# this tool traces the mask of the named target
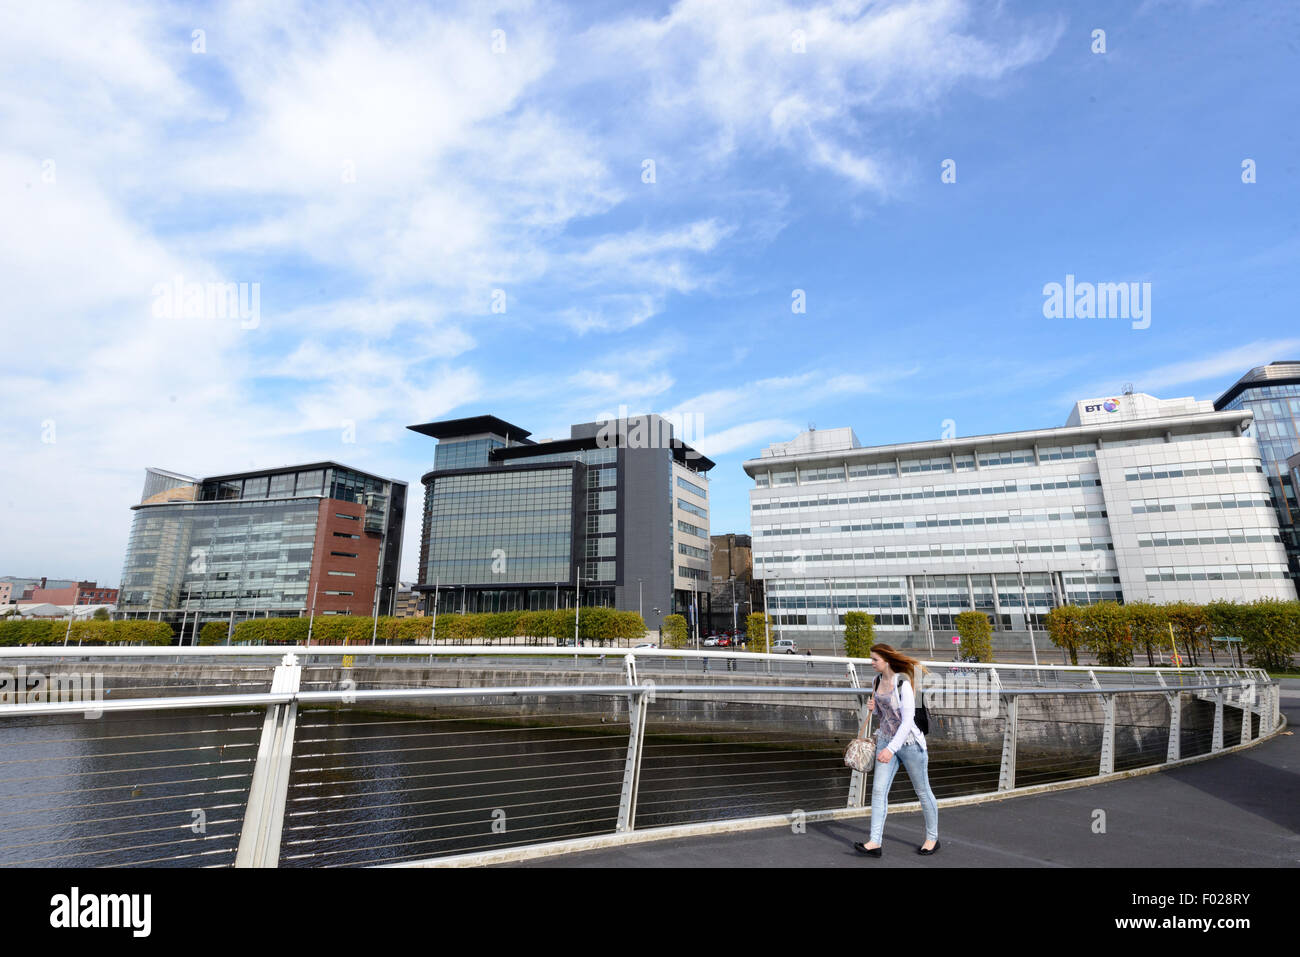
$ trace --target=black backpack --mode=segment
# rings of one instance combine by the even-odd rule
[[[923,734],[929,734],[929,725],[928,714],[920,701],[919,693],[916,702],[914,716],[914,723],[919,731]],[[901,672],[895,674],[895,687],[897,691],[897,680],[907,680],[907,676]],[[881,678],[878,674],[873,685],[873,693],[878,687]]]

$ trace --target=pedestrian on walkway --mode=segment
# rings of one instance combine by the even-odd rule
[[[925,736],[915,724],[915,680],[918,670],[924,670],[919,660],[902,654],[887,644],[876,644],[871,647],[871,663],[877,674],[875,687],[867,709],[877,713],[878,723],[876,761],[873,784],[869,842],[852,844],[858,852],[875,857],[882,856],[881,844],[887,808],[888,794],[899,763],[904,765],[923,810],[927,840],[917,849],[920,855],[931,855],[939,850],[936,801],[928,780],[928,750]]]

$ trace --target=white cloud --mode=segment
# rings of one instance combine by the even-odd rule
[[[715,432],[706,432],[691,443],[702,453],[710,457],[714,457],[739,450],[754,451],[766,440],[788,439],[802,430],[801,426],[785,419],[766,419],[737,425]]]
[[[1125,383],[1131,382],[1136,390],[1170,399],[1172,390],[1185,390],[1230,376],[1234,381],[1250,369],[1300,351],[1300,337],[1274,340],[1261,340],[1235,347],[1206,358],[1167,364],[1142,371],[1131,371],[1123,374],[1120,380],[1087,384],[1062,397],[1063,403],[1072,404],[1082,398],[1107,395],[1118,392]],[[1216,399],[1219,393],[1199,395],[1198,398]]]
[[[20,509],[7,529],[29,571],[115,579],[143,467],[154,464],[198,475],[340,455],[355,466],[402,471],[393,446],[405,423],[444,416],[471,402],[537,395],[554,415],[669,397],[685,377],[671,364],[685,346],[663,338],[597,364],[592,339],[643,332],[666,315],[672,298],[718,288],[726,272],[716,261],[734,246],[768,241],[785,223],[783,186],[756,182],[722,190],[699,182],[732,161],[778,150],[871,192],[885,189],[872,115],[933,104],[958,83],[999,77],[1042,56],[1056,40],[1051,29],[972,35],[968,6],[957,1],[796,6],[769,0],[730,5],[683,0],[658,19],[623,17],[584,29],[571,22],[586,12],[520,2],[443,4],[431,11],[396,3],[237,2],[202,11],[119,0],[50,0],[0,7],[0,278],[11,292],[0,395],[6,409],[0,501],[21,502],[38,486],[50,510]],[[876,387],[870,381],[809,372],[706,393],[673,405],[702,413],[722,446],[772,426],[745,422],[755,401],[781,410]],[[216,321],[159,320],[150,314],[153,287],[173,278],[261,283],[262,322],[254,330]],[[529,376],[525,343],[539,321],[586,338],[561,367]],[[645,149],[658,157],[660,180],[650,188],[638,178]],[[807,30],[808,54],[788,53],[791,29]],[[339,447],[342,419],[356,421],[357,445]],[[206,54],[190,52],[193,28],[206,29]],[[492,53],[491,31],[505,28],[508,52]],[[57,443],[40,442],[41,422],[57,422]],[[507,292],[508,312],[491,312],[492,290]],[[96,567],[67,569],[74,555]],[[417,542],[405,547],[408,575]]]

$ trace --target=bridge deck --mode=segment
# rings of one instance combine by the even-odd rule
[[[1293,867],[1300,863],[1300,733],[1283,734],[1246,752],[1107,784],[940,810],[940,852],[929,858],[914,853],[925,836],[920,811],[889,814],[883,839],[884,855],[878,859],[856,854],[850,843],[866,839],[868,820],[809,823],[803,835],[782,827],[573,853],[506,866],[559,867],[923,867],[946,866],[1079,867]],[[1291,733],[1300,725],[1300,679],[1284,679],[1281,706]],[[1094,808],[1106,811],[1106,834],[1092,833]]]

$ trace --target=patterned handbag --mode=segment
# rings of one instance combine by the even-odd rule
[[[874,713],[869,713],[859,736],[851,741],[844,755],[844,764],[856,771],[866,773],[874,763],[876,744],[874,736],[870,736],[868,730]]]

